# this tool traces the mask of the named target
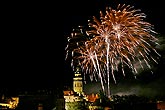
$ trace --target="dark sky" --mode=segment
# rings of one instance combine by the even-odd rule
[[[58,3],[50,3],[42,1],[38,2],[37,1],[29,2],[24,1],[22,2],[9,2],[3,3],[2,12],[1,10],[2,19],[1,42],[1,79],[0,81],[3,85],[0,87],[13,88],[55,88],[60,85],[62,80],[60,79],[62,75],[64,63],[63,62],[63,57],[64,41],[62,27],[62,23],[63,16],[59,14],[62,13],[62,7],[57,8]],[[59,81],[57,84],[57,79]]]
[[[2,30],[1,39],[1,80],[0,82],[4,84],[2,87],[13,88],[13,87],[22,88],[38,88],[42,87],[47,88],[55,88],[70,80],[72,72],[64,60],[64,49],[66,45],[66,36],[70,35],[71,30],[79,25],[86,25],[88,19],[92,16],[94,16],[99,13],[100,10],[105,9],[105,6],[109,6],[115,8],[118,3],[124,4],[123,3],[135,6],[135,8],[141,9],[147,16],[148,21],[155,25],[155,29],[160,33],[164,33],[163,27],[164,25],[164,18],[163,20],[164,13],[164,9],[163,5],[162,0],[127,0],[81,0],[62,0],[59,2],[21,2],[15,3],[17,2],[4,3],[2,10],[3,20],[1,20],[3,28]]]
[[[134,6],[135,9],[141,9],[141,12],[144,12],[147,16],[146,20],[154,25],[155,25],[155,29],[159,32],[163,32],[164,33],[162,28],[161,28],[164,24],[164,7],[162,1],[160,0],[155,1],[155,0],[117,0],[89,0],[91,1],[85,0],[86,1],[82,0],[78,1],[74,0],[69,0],[71,1],[64,2],[64,11],[63,16],[65,17],[63,22],[64,24],[64,29],[65,33],[71,30],[70,27],[74,27],[78,25],[84,25],[91,16],[95,16],[98,15],[100,10],[105,10],[105,7],[108,6],[113,8],[114,9],[116,8],[118,4],[125,4],[129,5]]]

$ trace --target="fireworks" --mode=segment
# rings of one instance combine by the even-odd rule
[[[130,68],[135,75],[135,77],[138,72],[138,67],[136,66],[137,62],[142,68],[147,67],[151,69],[150,61],[157,63],[158,57],[161,55],[156,51],[155,47],[157,44],[158,39],[154,36],[157,34],[153,29],[153,25],[143,20],[147,17],[143,12],[142,14],[140,9],[135,10],[133,6],[127,5],[121,5],[119,4],[116,10],[109,7],[107,7],[104,14],[101,10],[99,20],[95,15],[91,21],[90,19],[88,24],[89,28],[83,31],[80,28],[79,36],[75,35],[68,38],[71,39],[78,39],[80,40],[69,41],[66,48],[68,57],[68,51],[72,52],[72,67],[80,65],[84,73],[89,75],[92,80],[101,80],[102,89],[104,90],[104,83],[108,83],[109,86],[109,78],[111,73],[115,83],[116,81],[114,71],[118,71],[120,65],[123,74],[125,77],[124,67],[127,66]]]

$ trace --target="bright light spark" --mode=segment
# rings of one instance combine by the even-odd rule
[[[157,63],[157,57],[154,57],[153,52],[156,56],[160,56],[158,52],[157,52],[155,48],[158,43],[155,36],[157,33],[153,29],[153,25],[145,21],[146,15],[144,13],[140,13],[141,10],[137,10],[133,9],[130,5],[122,5],[118,4],[117,10],[110,8],[106,8],[105,14],[100,10],[100,18],[98,19],[94,16],[92,20],[88,20],[89,24],[88,23],[89,29],[83,31],[81,30],[79,36],[77,34],[71,36],[68,40],[68,44],[66,50],[67,52],[71,51],[74,53],[72,57],[76,62],[73,66],[80,65],[85,74],[92,76],[91,78],[100,79],[104,91],[104,83],[108,82],[108,90],[109,90],[109,78],[111,73],[115,83],[116,83],[115,75],[115,71],[119,69],[119,64],[121,64],[123,75],[125,76],[124,68],[127,66],[131,69],[133,73],[137,74],[139,66],[142,68],[145,68],[142,64],[142,58],[145,63],[150,70],[151,66],[149,63],[151,60]],[[71,42],[71,40],[76,38],[80,39],[79,40]],[[137,67],[134,62],[141,64]],[[108,91],[108,97],[109,96],[111,91]],[[78,41],[79,45],[76,44]]]

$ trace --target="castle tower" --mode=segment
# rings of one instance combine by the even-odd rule
[[[73,90],[78,93],[81,94],[82,94],[83,90],[83,82],[81,72],[80,67],[76,67],[76,71],[74,72],[73,85]]]

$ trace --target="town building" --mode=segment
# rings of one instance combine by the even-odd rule
[[[84,92],[83,82],[82,73],[80,67],[76,67],[74,74],[73,81],[73,89],[68,90],[64,90],[65,107],[66,110],[84,110],[86,107],[86,110],[90,109],[89,108],[89,104],[94,102],[98,97],[98,95],[96,94],[86,95]]]

